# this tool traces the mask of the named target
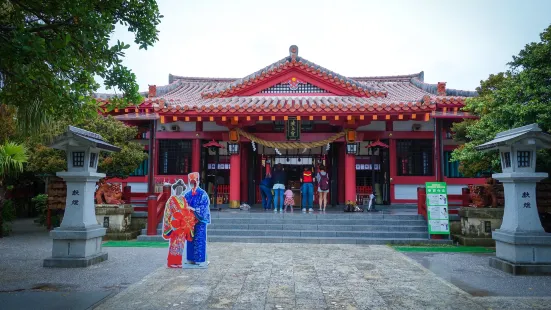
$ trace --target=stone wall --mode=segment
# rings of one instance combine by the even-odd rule
[[[131,205],[122,205],[100,204],[96,204],[96,218],[99,224],[105,227],[107,225],[106,218],[108,218],[108,223],[107,232],[124,232],[130,229],[131,221],[131,216],[133,209]]]
[[[461,244],[466,245],[495,246],[495,242],[492,238],[492,231],[501,227],[504,210],[503,208],[484,208],[462,207],[459,211],[459,215],[461,219],[461,233],[453,237]]]

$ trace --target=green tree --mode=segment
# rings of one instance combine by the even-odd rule
[[[27,158],[26,149],[23,145],[11,142],[6,142],[0,146],[0,237],[2,237],[4,229],[3,218],[5,200],[5,196],[7,189],[4,181],[7,176],[16,174],[23,171],[23,164],[27,162]]]
[[[73,125],[80,128],[100,134],[108,142],[121,148],[121,152],[111,153],[101,152],[97,171],[105,173],[109,176],[125,178],[137,168],[147,157],[143,150],[143,146],[137,143],[132,141],[136,136],[138,132],[136,127],[126,125],[110,116],[107,117],[97,116],[79,122]],[[47,147],[52,138],[64,132],[71,122],[63,121],[44,129],[40,135],[28,141],[30,146],[29,153],[29,162],[26,169],[37,174],[46,175],[52,175],[59,171],[65,170],[67,166],[65,152]]]
[[[96,111],[97,105],[91,94],[99,88],[93,77],[98,76],[103,78],[106,88],[118,89],[124,97],[112,99],[113,105],[121,106],[130,102],[137,103],[141,101],[134,73],[122,64],[125,50],[130,46],[122,42],[110,43],[110,38],[117,24],[127,27],[128,31],[135,34],[135,42],[143,49],[153,45],[158,39],[157,27],[161,18],[156,1],[152,0],[84,0],[80,1],[68,0],[0,0],[0,102],[16,108],[17,120],[25,129],[38,128],[41,122],[61,117],[88,116]]]
[[[524,49],[508,63],[509,69],[506,73],[492,74],[487,80],[481,81],[481,85],[477,89],[479,96],[467,99],[465,109],[480,117],[476,120],[470,120],[454,124],[455,140],[466,143],[452,153],[452,160],[461,161],[460,169],[465,176],[472,176],[484,170],[500,171],[500,166],[497,152],[482,153],[475,150],[475,146],[493,139],[497,132],[537,122],[544,132],[550,132],[551,128],[551,25],[540,34],[541,42],[534,42],[526,45]],[[538,151],[538,171],[551,171],[551,153],[547,150]]]

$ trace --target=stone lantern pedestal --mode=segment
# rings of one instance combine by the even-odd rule
[[[52,257],[44,260],[43,267],[59,267],[63,268],[80,267],[86,267],[107,260],[108,254],[101,251],[102,238],[106,233],[106,229],[98,224],[95,213],[94,195],[96,184],[106,174],[96,173],[99,151],[118,151],[118,148],[105,142],[101,136],[69,125],[68,131],[56,139],[52,147],[67,151],[68,172],[58,172],[57,176],[65,180],[67,187],[67,193],[65,213],[61,225],[50,232],[53,242]]]
[[[502,226],[493,232],[492,236],[496,243],[496,257],[490,258],[490,266],[516,275],[523,274],[551,274],[551,234],[545,233],[539,217],[536,202],[536,183],[548,177],[547,173],[535,173],[536,155],[537,148],[551,148],[551,135],[542,132],[536,124],[532,124],[500,133],[491,141],[477,147],[480,150],[490,150],[499,149],[503,173],[493,174],[493,177],[504,184],[505,204]]]

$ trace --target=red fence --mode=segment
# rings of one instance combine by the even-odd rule
[[[470,203],[470,194],[468,188],[462,188],[462,194],[458,195],[452,194],[448,194],[448,204],[449,214],[458,214],[459,207],[468,207]],[[424,218],[427,219],[426,192],[426,188],[422,187],[417,187],[417,198],[418,214],[423,215]]]

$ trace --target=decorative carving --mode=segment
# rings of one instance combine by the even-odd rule
[[[98,187],[95,194],[95,204],[123,204],[122,196],[122,192],[120,184],[116,183],[108,183],[104,180],[100,180]]]
[[[290,46],[289,50],[290,56],[292,60],[292,61],[296,61],[296,59],[298,55],[298,47],[295,45],[291,45],[293,46]]]

